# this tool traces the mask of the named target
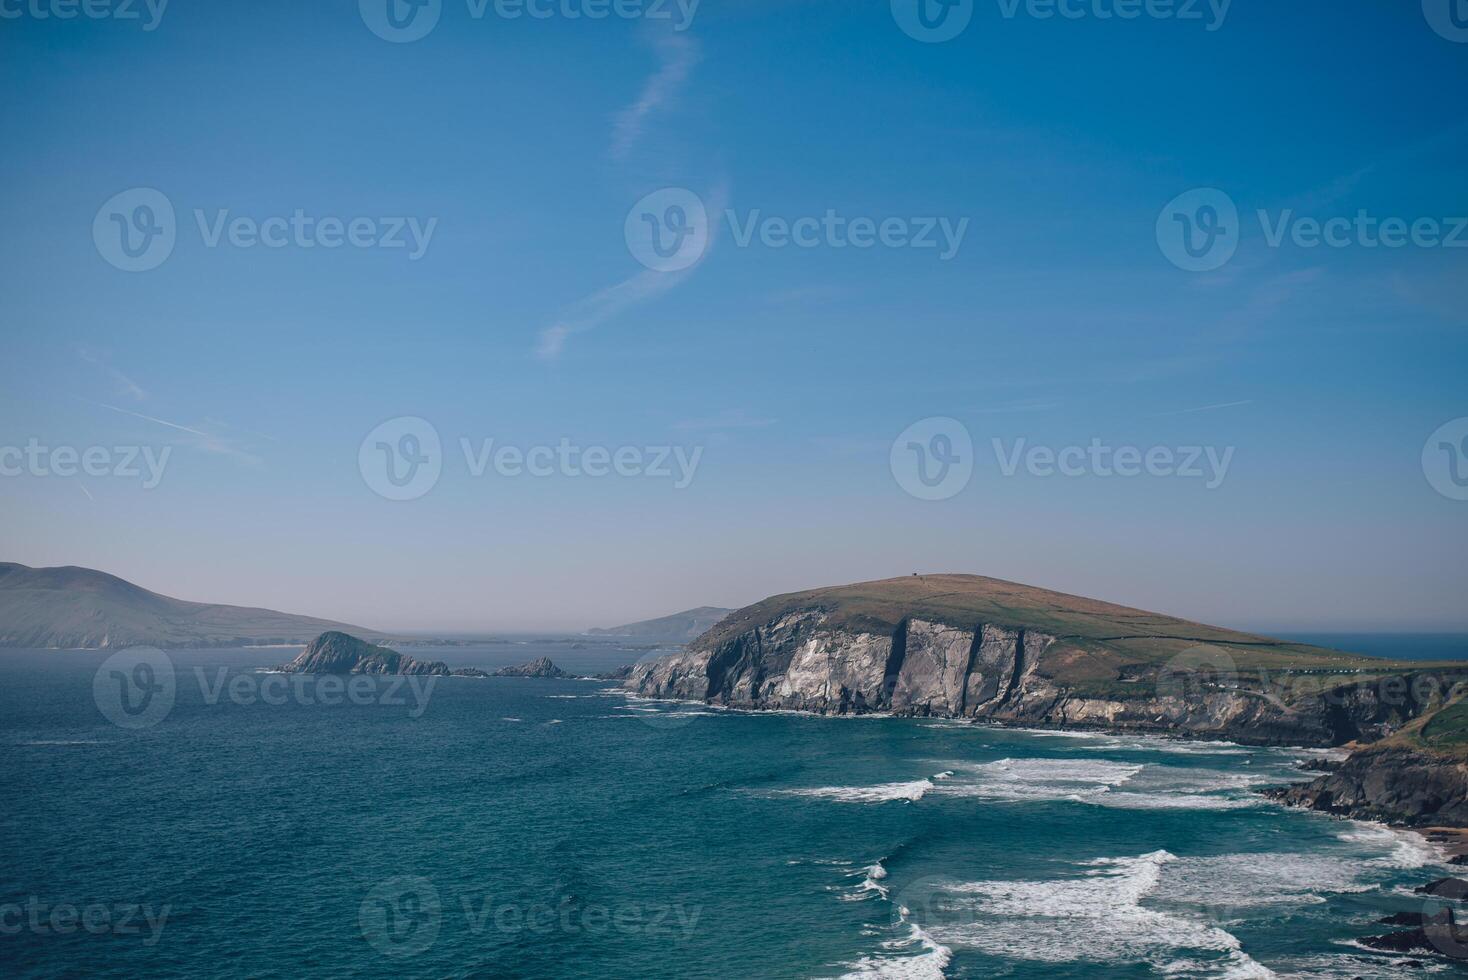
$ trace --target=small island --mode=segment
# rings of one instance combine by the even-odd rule
[[[520,665],[501,668],[494,672],[493,676],[503,677],[565,678],[573,676],[559,668],[548,657],[542,657]]]
[[[455,676],[483,677],[490,676],[475,668],[450,669],[444,662],[418,660],[384,646],[377,645],[339,631],[328,631],[318,636],[290,663],[278,668],[287,673]]]

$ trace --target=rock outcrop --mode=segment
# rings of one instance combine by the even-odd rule
[[[495,671],[493,676],[508,677],[558,678],[571,676],[554,664],[549,658],[543,657],[517,666],[506,667]]]
[[[1407,826],[1468,826],[1468,765],[1459,759],[1413,749],[1388,745],[1357,751],[1333,771],[1306,784],[1269,791],[1269,795],[1285,803],[1354,818]]]
[[[976,576],[946,575],[897,579],[775,597],[733,613],[681,652],[636,665],[624,686],[639,695],[696,700],[739,708],[796,710],[832,714],[876,712],[985,720],[1012,725],[1150,732],[1260,744],[1330,746],[1382,738],[1427,708],[1416,692],[1441,689],[1416,683],[1415,671],[1383,676],[1384,661],[1368,662],[1332,651],[1296,645]]]
[[[280,669],[293,673],[330,674],[432,675],[447,676],[453,673],[442,661],[420,661],[386,647],[375,645],[339,631],[328,631],[315,638],[297,658]]]
[[[1468,882],[1455,878],[1444,878],[1413,890],[1418,894],[1429,896],[1421,909],[1397,913],[1378,921],[1379,925],[1404,926],[1408,928],[1386,934],[1363,937],[1360,941],[1364,947],[1390,952],[1439,954],[1457,960],[1468,960],[1468,929],[1458,922],[1455,910],[1461,908],[1461,901],[1468,896]]]

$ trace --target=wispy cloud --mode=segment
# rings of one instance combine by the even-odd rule
[[[145,400],[149,395],[139,384],[112,364],[107,356],[100,351],[87,345],[75,345],[76,352],[83,360],[102,369],[118,387],[119,393],[138,401]]]
[[[649,119],[657,111],[677,98],[700,54],[697,42],[684,34],[657,35],[653,43],[659,59],[659,67],[646,81],[637,99],[618,113],[614,121],[611,154],[616,160],[626,157],[641,139]]]
[[[592,329],[631,308],[661,296],[687,281],[712,250],[716,238],[711,229],[698,262],[688,269],[676,272],[643,271],[575,302],[552,324],[539,332],[534,352],[541,360],[554,361],[564,352],[571,337]],[[700,56],[698,43],[684,33],[654,34],[651,42],[657,54],[659,67],[645,82],[637,99],[617,114],[613,122],[611,155],[618,160],[626,157],[642,139],[653,116],[678,98]],[[721,187],[705,199],[708,215],[722,214],[727,195]]]
[[[778,420],[774,418],[753,415],[741,408],[724,410],[709,417],[686,419],[675,424],[674,429],[681,431],[703,431],[762,428],[776,424]]]
[[[100,402],[91,402],[99,407],[168,428],[191,437],[183,440],[186,444],[203,451],[232,457],[251,464],[257,464],[262,461],[259,457],[237,446],[233,441],[222,435],[131,410]]]
[[[1064,407],[1061,401],[1032,398],[1013,401],[998,405],[990,406],[973,410],[973,414],[1018,414],[1047,411]]]
[[[696,263],[687,269],[676,272],[645,270],[576,302],[553,324],[540,331],[535,350],[536,356],[544,360],[555,360],[563,353],[569,340],[573,335],[590,330],[631,308],[665,294],[687,281],[708,258],[714,249],[718,236],[710,232],[703,253]],[[726,206],[728,195],[725,187],[721,186],[705,198],[709,215],[721,214]]]
[[[1241,400],[1194,407],[1172,411],[1157,413],[1148,417],[1167,417],[1199,413],[1244,406],[1252,404],[1252,399]]]
[[[572,335],[592,329],[627,309],[667,292],[679,285],[691,272],[666,273],[646,270],[577,302],[559,321],[541,331],[535,354],[542,359],[552,360],[560,356]]]
[[[1387,174],[1415,169],[1414,164],[1422,158],[1441,154],[1441,150],[1468,135],[1468,120],[1460,120],[1426,137],[1389,150],[1376,159],[1357,169],[1310,190],[1287,202],[1287,206],[1306,211],[1328,207],[1348,195],[1369,178],[1381,173]]]
[[[851,297],[852,292],[849,288],[832,284],[815,284],[776,290],[771,292],[764,297],[767,304],[785,307],[799,307],[824,304]]]

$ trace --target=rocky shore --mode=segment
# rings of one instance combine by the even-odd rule
[[[1285,803],[1356,819],[1376,821],[1404,827],[1468,827],[1468,764],[1455,758],[1404,747],[1385,745],[1359,750],[1334,769],[1308,783],[1269,791],[1268,795]]]
[[[1376,660],[1249,635],[974,575],[945,575],[887,580],[777,596],[732,613],[682,651],[635,665],[622,686],[640,696],[680,699],[736,708],[950,717],[1013,726],[1143,733],[1257,745],[1358,748],[1357,753],[1305,785],[1276,790],[1272,795],[1283,803],[1402,826],[1468,826],[1468,769],[1460,760],[1468,740],[1468,703],[1456,701],[1468,676],[1465,663],[1418,664]]]

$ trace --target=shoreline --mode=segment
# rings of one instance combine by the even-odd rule
[[[942,723],[949,727],[967,726],[979,731],[1013,732],[1043,736],[1114,739],[1261,750],[1277,749],[1294,755],[1300,783],[1281,782],[1278,786],[1303,785],[1319,774],[1306,768],[1311,759],[1343,760],[1361,747],[1352,742],[1341,746],[1253,745],[1231,739],[1191,738],[1169,732],[1147,732],[1128,728],[1108,730],[1097,726],[1077,727],[1045,727],[1013,725],[983,720],[873,712],[845,714],[721,705],[694,699],[645,696],[615,685],[603,689],[628,701],[699,706],[709,710],[751,715],[760,714],[796,715],[814,718],[857,718],[920,719]],[[1401,867],[1402,876],[1421,882],[1411,897],[1433,887],[1468,862],[1468,828],[1440,826],[1411,827],[1382,820],[1361,818],[1295,805],[1266,794],[1267,787],[1254,787],[1251,794],[1283,811],[1299,811],[1301,817],[1324,818],[1366,830],[1389,832],[1408,847],[1422,847],[1422,864]],[[1379,916],[1370,924],[1351,925],[1352,937],[1344,943],[1372,956],[1395,955],[1442,963],[1463,963],[1435,943],[1430,932],[1401,931],[1403,912]],[[1408,944],[1393,948],[1392,942]]]
[[[1286,749],[1328,758],[1340,754],[1331,761],[1342,761],[1360,746],[1355,743],[1326,747],[1276,743],[1254,744],[1228,739],[1191,738],[1168,732],[1154,732],[1131,728],[1107,729],[1098,726],[1052,727],[1023,726],[983,720],[923,715],[894,714],[889,712],[833,713],[721,705],[695,699],[652,697],[635,693],[618,686],[608,689],[629,700],[699,706],[711,710],[753,715],[777,715],[852,720],[860,718],[938,721],[976,729],[1080,737],[1090,736],[1129,737],[1185,744],[1227,746],[1249,749]],[[1455,866],[1455,858],[1468,865],[1468,828],[1445,826],[1414,827],[1386,821],[1346,816],[1297,806],[1265,796],[1266,786],[1254,791],[1281,809],[1317,815],[1412,834],[1441,856],[1443,867]],[[1311,772],[1301,766],[1300,773],[1308,776]]]

